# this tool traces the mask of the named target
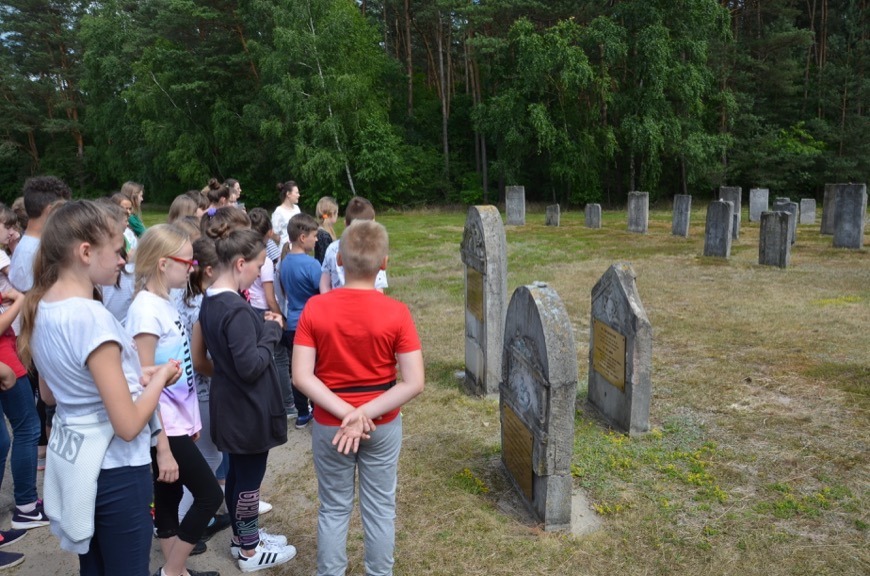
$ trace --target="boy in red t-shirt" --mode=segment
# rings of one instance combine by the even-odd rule
[[[392,575],[397,467],[402,437],[401,406],[419,394],[424,388],[424,367],[420,343],[410,312],[406,306],[374,289],[375,277],[387,266],[388,240],[384,227],[372,221],[356,221],[346,229],[341,239],[338,263],[344,267],[346,283],[343,287],[311,298],[307,303],[298,322],[292,357],[293,383],[315,404],[312,446],[320,503],[318,518],[318,574],[344,574],[347,565],[346,538],[354,497],[354,474],[358,469],[360,509],[364,533],[366,575]],[[396,382],[396,360],[404,378]]]

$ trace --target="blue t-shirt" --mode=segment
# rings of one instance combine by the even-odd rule
[[[286,255],[280,265],[280,280],[287,298],[287,305],[285,331],[295,331],[303,308],[310,297],[319,294],[319,286],[321,274],[321,265],[316,259],[307,254],[291,254]]]

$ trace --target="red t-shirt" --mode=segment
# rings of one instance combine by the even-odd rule
[[[340,288],[309,299],[300,317],[293,344],[316,348],[315,374],[325,385],[351,405],[359,406],[382,394],[384,390],[342,393],[342,389],[382,385],[396,379],[396,354],[413,352],[422,348],[410,311],[405,305],[374,290],[361,290]],[[339,426],[341,421],[315,404],[314,419],[322,425]],[[396,409],[378,418],[375,423],[387,423],[397,416],[400,409]]]
[[[15,374],[16,378],[20,378],[27,374],[27,370],[20,361],[16,348],[17,340],[14,330],[10,326],[0,337],[0,362],[9,366]]]

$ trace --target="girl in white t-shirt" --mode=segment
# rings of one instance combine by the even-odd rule
[[[89,462],[100,461],[94,496],[82,500],[83,487],[80,476],[92,470],[82,462],[74,462],[73,473],[59,476],[51,474],[55,466],[69,468],[70,458],[77,460],[75,451],[65,451],[53,433],[45,479],[60,480],[61,502],[45,502],[60,510],[66,497],[77,500],[76,517],[68,518],[52,515],[52,530],[61,536],[66,522],[80,523],[82,515],[93,515],[93,533],[89,539],[70,541],[62,538],[61,547],[79,553],[81,575],[123,574],[148,576],[152,533],[150,510],[151,492],[148,421],[155,412],[162,389],[181,375],[177,362],[141,369],[133,341],[109,311],[93,298],[95,286],[114,283],[124,262],[121,256],[125,215],[115,207],[82,200],[64,203],[53,210],[43,231],[34,266],[34,283],[23,304],[19,344],[25,365],[32,360],[49,385],[42,387],[43,396],[57,401],[56,430],[82,419],[109,420],[114,433],[102,458],[93,455]]]
[[[188,334],[170,295],[170,290],[187,286],[190,271],[196,264],[188,235],[176,225],[163,224],[151,227],[140,239],[136,257],[136,294],[127,315],[126,328],[137,344],[140,363],[146,366],[176,358],[181,364],[182,376],[178,382],[164,390],[159,400],[163,429],[152,452],[152,466],[154,474],[154,496],[155,524],[166,563],[163,569],[163,576],[187,575],[186,561],[222,501],[222,492],[210,467],[195,444],[201,428],[201,421]],[[195,501],[179,523],[179,506],[185,487],[189,490]]]
[[[281,203],[274,211],[271,218],[273,233],[273,238],[278,244],[281,251],[289,241],[287,225],[292,217],[300,212],[299,203],[300,194],[298,186],[293,180],[277,184],[277,189]]]

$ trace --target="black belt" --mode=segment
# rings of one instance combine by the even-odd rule
[[[338,394],[349,393],[363,393],[377,391],[386,391],[396,385],[396,380],[393,380],[384,384],[356,386],[336,389],[333,391]]]

